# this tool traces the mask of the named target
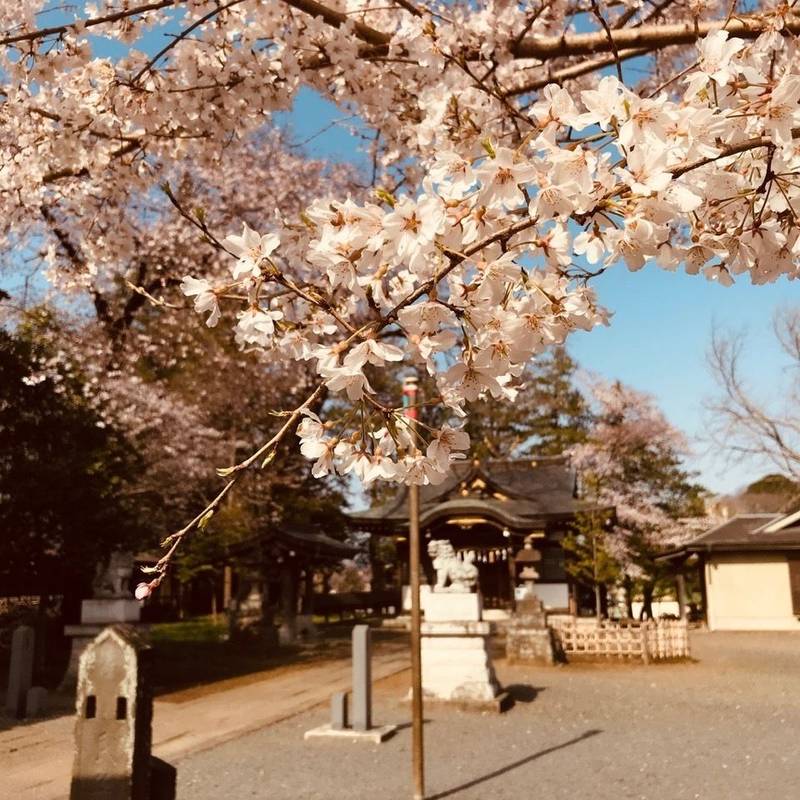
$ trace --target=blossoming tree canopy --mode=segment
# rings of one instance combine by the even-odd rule
[[[213,171],[232,142],[249,138],[304,85],[357,114],[374,134],[372,187],[318,198],[301,215],[286,216],[265,205],[259,222],[219,231],[220,209],[190,210],[180,192],[166,185],[167,195],[201,242],[229,260],[226,277],[187,270],[181,287],[210,325],[232,323],[241,346],[264,350],[270,358],[311,363],[319,385],[287,418],[278,434],[241,463],[222,471],[234,480],[239,471],[273,457],[277,443],[295,428],[316,475],[354,472],[364,479],[424,483],[442,480],[452,459],[464,457],[469,441],[456,425],[409,427],[401,410],[373,389],[369,376],[380,370],[415,367],[428,373],[437,390],[425,402],[444,406],[454,419],[476,398],[512,399],[526,362],[576,329],[589,330],[608,321],[590,285],[592,277],[617,263],[635,271],[650,263],[728,284],[746,272],[755,284],[797,275],[798,243],[800,88],[800,13],[789,3],[608,0],[557,0],[543,3],[451,2],[429,6],[409,0],[345,0],[327,5],[316,0],[197,2],[182,0],[89,4],[68,24],[49,24],[42,2],[25,0],[2,10],[2,202],[8,243],[37,235],[37,220],[58,218],[82,247],[101,236],[104,248],[125,248],[120,212],[134,193],[150,191],[179,163]],[[60,241],[45,254],[60,286],[78,280]],[[104,37],[130,48],[117,60],[94,57],[92,37]],[[171,26],[164,48],[147,56],[139,46],[148,29]],[[341,399],[333,418],[322,413],[320,401],[331,394]]]

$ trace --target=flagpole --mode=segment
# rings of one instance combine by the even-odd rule
[[[408,491],[409,503],[409,562],[411,605],[411,654],[412,752],[413,796],[414,800],[425,800],[424,772],[423,707],[421,657],[420,560],[419,497],[419,486],[415,484],[410,486]],[[416,376],[405,378],[403,385],[403,400],[406,416],[412,420],[416,420],[418,416],[417,392],[418,388]]]

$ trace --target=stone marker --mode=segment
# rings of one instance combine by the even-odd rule
[[[28,718],[34,718],[44,716],[47,710],[47,689],[43,687],[37,686],[29,689],[26,696],[25,715]]]
[[[130,626],[116,625],[105,629],[88,645],[81,656],[76,702],[75,749],[70,800],[142,800],[174,798],[175,771],[151,764],[152,695],[149,677],[150,649]]]
[[[35,636],[33,628],[26,626],[18,626],[12,636],[10,665],[6,701],[6,710],[12,716],[19,719],[24,717],[27,694],[32,682],[35,641]]]
[[[331,700],[331,728],[334,730],[345,730],[348,726],[348,700],[346,692],[333,693]]]
[[[348,727],[348,716],[347,693],[341,692],[334,694],[331,699],[331,722],[305,732],[304,739],[331,737],[380,743],[393,736],[397,726],[392,724],[376,727],[372,727],[371,684],[371,632],[368,625],[355,625],[352,634],[352,672],[353,718],[352,727]]]
[[[368,731],[371,727],[371,631],[368,625],[355,625],[352,632],[352,671],[353,703],[352,726],[355,731]]]
[[[535,663],[553,665],[556,661],[556,650],[554,646],[552,633],[547,624],[545,611],[541,600],[534,593],[529,593],[517,601],[516,610],[512,619],[507,625],[506,636],[506,652],[509,663]]]

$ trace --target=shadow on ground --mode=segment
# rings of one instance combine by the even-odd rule
[[[512,684],[504,687],[506,691],[510,694],[515,703],[530,703],[534,701],[541,692],[545,690],[545,687],[536,687],[526,684]]]
[[[590,729],[579,736],[557,745],[533,753],[488,773],[429,797],[428,800],[442,800],[499,777],[511,771],[519,768],[547,755],[577,744],[603,732],[598,729]]]

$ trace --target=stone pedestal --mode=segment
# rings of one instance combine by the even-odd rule
[[[482,602],[478,593],[432,592],[425,600],[425,621],[421,627],[422,688],[425,699],[455,704],[461,707],[502,711],[507,707],[507,695],[502,691],[495,675],[488,647],[491,623],[482,620]]]
[[[506,628],[506,649],[509,663],[532,663],[552,665],[556,662],[552,634],[547,624],[545,612],[541,600],[535,595],[529,594],[517,601],[517,609]]]
[[[70,657],[66,672],[59,689],[63,691],[73,690],[77,682],[81,655],[92,640],[106,627],[116,624],[130,624],[135,625],[140,621],[141,604],[136,599],[127,598],[104,598],[83,600],[81,606],[81,623],[77,625],[69,625],[64,627],[64,636],[71,638],[71,648]]]
[[[81,606],[81,624],[99,624],[106,625],[118,623],[137,623],[140,619],[140,602],[132,598],[103,598],[83,600]]]

